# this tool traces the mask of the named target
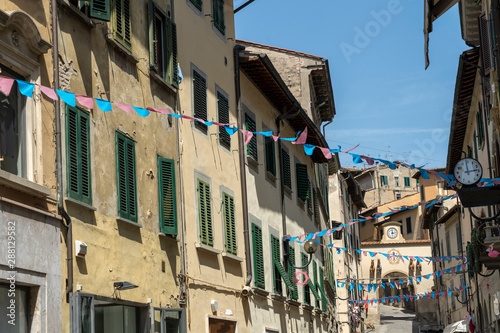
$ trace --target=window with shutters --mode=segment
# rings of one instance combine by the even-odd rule
[[[310,305],[311,304],[310,293],[310,283],[309,285],[310,278],[309,278],[307,283],[304,286],[303,293],[304,291],[303,302]],[[308,255],[304,253],[301,253],[302,261],[302,266],[306,265],[308,262]],[[306,273],[309,277],[309,266],[308,266],[302,270],[306,272]]]
[[[213,3],[212,14],[213,23],[216,29],[223,35],[225,35],[225,30],[224,9],[224,0],[212,0]]]
[[[158,156],[158,176],[159,198],[159,210],[160,232],[170,235],[178,235],[177,220],[176,189],[175,182],[175,164],[174,160],[165,158]]]
[[[203,0],[188,0],[194,7],[200,11],[202,11],[203,7]]]
[[[263,252],[262,229],[258,226],[252,222],[252,239],[253,245],[252,243],[253,253],[253,263],[255,287],[265,289],[265,284],[264,263]]]
[[[237,255],[237,245],[236,230],[235,215],[234,198],[227,193],[223,192],[223,220],[224,224],[225,244],[225,251],[230,254]]]
[[[218,91],[217,94],[217,99],[218,119],[219,123],[226,124],[230,123],[229,114],[229,103],[228,99],[222,92]],[[231,146],[231,137],[223,126],[219,126],[219,144],[226,149],[230,150]]]
[[[256,163],[258,161],[257,144],[257,136],[255,135],[254,134],[247,146],[247,155],[253,159]],[[247,113],[245,113],[245,121],[246,129],[247,131],[256,132],[256,123],[254,119]]]
[[[321,307],[322,311],[326,312],[327,310],[327,300],[326,296],[325,287],[324,272],[322,268],[320,268],[319,271],[320,284],[319,286],[321,293]]]
[[[477,137],[476,130],[474,130],[473,136],[474,152],[474,157],[477,161],[478,157],[478,148]]]
[[[92,206],[91,186],[90,139],[90,117],[88,113],[78,108],[66,105],[66,146],[67,184],[68,197],[80,201]]]
[[[135,142],[123,134],[117,131],[115,136],[116,154],[117,183],[118,197],[118,213],[119,217],[135,222],[137,222],[137,201],[136,178],[135,153]]]
[[[92,18],[104,21],[110,21],[110,0],[94,0],[90,1],[74,0],[70,0],[70,3],[76,7],[86,15],[91,18]]]
[[[307,170],[307,165],[298,163],[296,165],[296,172],[297,190],[297,194],[300,199],[305,202],[310,198],[310,185]]]
[[[149,39],[150,61],[150,67],[162,78],[168,83],[178,88],[179,79],[178,75],[177,52],[177,43],[176,26],[171,17],[170,10],[165,14],[155,3],[154,1],[150,0],[149,3]]]
[[[276,175],[276,170],[275,149],[275,142],[273,138],[271,137],[265,137],[265,150],[266,168],[266,172],[271,175],[275,177]]]
[[[463,247],[462,240],[461,227],[459,222],[456,226],[456,232],[457,242],[457,246],[458,254],[456,255],[462,255]]]
[[[404,177],[404,187],[411,187],[411,181],[410,177]]]
[[[318,293],[319,289],[318,278],[318,269],[316,261],[313,261],[313,266],[314,284],[314,288],[313,288],[316,292],[313,291],[314,296],[315,294],[316,302],[316,308],[320,308],[320,298]]]
[[[113,34],[113,38],[130,51],[132,48],[131,39],[132,35],[131,28],[131,0],[112,0],[114,5],[112,7],[111,16],[112,22]]]
[[[484,139],[484,128],[482,112],[481,104],[479,104],[478,112],[477,112],[476,117],[476,121],[477,133],[478,137],[477,137],[479,149],[483,147]]]
[[[286,186],[290,190],[292,189],[291,172],[290,157],[288,153],[285,149],[282,149],[282,153],[283,173],[283,177],[285,188]]]
[[[213,246],[213,227],[212,222],[211,199],[211,194],[210,185],[206,182],[199,179],[197,181],[198,212],[200,242],[205,245]]]
[[[381,186],[387,186],[388,184],[388,177],[385,175],[381,175],[380,178],[380,182]]]
[[[273,292],[279,295],[282,295],[282,281],[280,271],[278,266],[281,265],[281,260],[280,243],[278,238],[274,236],[271,235],[272,260],[273,264]]]
[[[208,120],[207,109],[207,87],[206,78],[199,72],[193,69],[193,91],[194,117],[201,119],[205,121]],[[204,133],[208,132],[207,131],[207,126],[203,123],[198,121],[194,121],[195,127]]]
[[[406,220],[406,233],[408,234],[412,233],[412,226],[411,217],[407,217]]]
[[[295,264],[295,250],[294,248],[291,244],[289,247],[289,260],[287,264],[288,264],[288,274],[290,281],[294,281],[296,270],[290,263],[291,262],[294,266]],[[297,300],[298,298],[298,288],[296,283],[293,283],[293,288],[290,292],[290,298]]]
[[[400,187],[399,181],[399,177],[395,176],[394,179],[395,183],[395,187]]]

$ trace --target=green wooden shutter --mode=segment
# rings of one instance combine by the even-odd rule
[[[270,173],[274,176],[276,176],[276,171],[275,150],[275,142],[273,138],[271,137],[265,137],[265,142],[266,164],[266,171]]]
[[[282,148],[283,173],[284,183],[285,187],[286,186],[290,189],[292,189],[291,172],[290,162],[290,158],[288,152]]]
[[[317,265],[316,261],[313,261],[313,267],[314,283],[313,294],[315,295],[316,301],[316,307],[319,308],[320,304],[320,297],[318,291],[319,287],[318,286],[318,280]]]
[[[250,141],[247,146],[247,155],[251,157],[256,161],[258,161],[257,144],[257,137],[254,135]],[[256,124],[254,119],[247,113],[245,113],[245,118],[246,130],[253,132],[257,131],[256,130]]]
[[[304,300],[303,298],[304,303],[309,304],[310,304],[310,288],[309,281],[311,280],[309,277],[309,271],[308,267],[304,268],[303,271],[305,271],[308,277],[308,281],[304,286]],[[308,257],[305,253],[301,253],[302,262],[302,266],[305,266],[308,262]]]
[[[282,292],[281,278],[281,274],[278,269],[276,262],[280,260],[280,247],[279,240],[275,237],[271,235],[271,248],[272,252],[273,274],[273,289],[274,293],[281,294]]]
[[[473,134],[474,148],[474,157],[477,161],[478,157],[478,149],[477,138],[476,131],[475,129]]]
[[[174,87],[179,88],[178,61],[178,56],[177,39],[176,24],[170,19],[168,24],[169,30],[169,41],[170,48],[169,48],[171,56],[171,66],[170,64],[171,72],[171,83]]]
[[[110,0],[94,0],[90,1],[90,10],[89,17],[105,21],[110,21]]]
[[[91,191],[90,153],[90,118],[87,112],[78,109],[67,105],[66,122],[67,167],[68,196],[75,199],[90,205],[92,204]]]
[[[320,299],[320,297],[316,288],[315,283],[313,283],[313,281],[311,277],[310,277],[307,284],[309,288],[310,291],[314,296],[316,300],[316,304],[318,307],[318,302]],[[316,264],[313,260],[313,273],[315,277],[316,285],[317,283]]]
[[[293,282],[295,277],[296,269],[289,263],[292,262],[294,266],[295,264],[295,250],[291,245],[289,248],[289,253],[288,272],[289,280]],[[291,298],[295,300],[299,299],[298,298],[298,288],[296,283],[293,283],[293,288],[290,293]]]
[[[114,0],[115,4],[113,9],[114,17],[113,15],[114,34],[114,38],[118,41],[125,47],[131,51],[131,21],[130,0]]]
[[[116,149],[117,177],[118,199],[118,213],[120,217],[136,222],[137,222],[137,204],[136,187],[135,164],[135,143],[120,133],[116,132]]]
[[[304,201],[305,201],[310,198],[310,188],[308,176],[307,171],[307,165],[298,163],[296,165],[296,169],[297,187],[298,197]]]
[[[178,235],[177,222],[176,190],[175,183],[175,164],[174,160],[165,158],[158,156],[158,164],[159,208],[160,230],[163,234]]]
[[[207,120],[207,91],[206,80],[197,72],[193,70],[193,76],[194,84],[193,82],[194,98],[194,117],[205,120]],[[195,121],[195,126],[203,131],[207,131],[207,126],[199,121]]]
[[[224,35],[225,35],[225,31],[224,12],[224,0],[212,0],[213,2],[213,16],[214,26]]]
[[[149,41],[150,63],[150,67],[154,69],[158,72],[158,61],[157,57],[158,51],[157,49],[158,45],[158,41],[156,19],[156,7],[153,1],[149,0],[148,10],[149,30]]]
[[[326,296],[324,280],[324,274],[323,269],[320,268],[319,273],[320,281],[319,289],[321,293],[321,301],[322,309],[323,311],[327,311],[327,305],[328,301]]]
[[[235,221],[234,202],[234,198],[226,193],[223,193],[224,215],[225,240],[226,252],[237,256],[236,228]]]
[[[229,104],[228,99],[219,92],[217,92],[217,98],[218,112],[219,122],[225,124],[229,123]],[[231,144],[231,138],[223,126],[219,126],[219,141],[220,145],[230,150]]]
[[[262,232],[261,228],[256,225],[252,223],[253,249],[254,272],[255,278],[255,286],[260,288],[265,289],[265,283],[264,266],[263,255]]]
[[[212,223],[211,202],[211,198],[210,185],[207,183],[198,179],[198,203],[200,231],[200,241],[201,243],[209,246],[213,246],[213,228]]]
[[[289,278],[284,267],[281,262],[280,243],[279,239],[271,235],[272,240],[273,258],[273,263],[281,278],[280,280],[276,275],[275,277],[275,292],[281,292],[281,286],[277,286],[280,282],[282,278],[285,283],[288,289],[294,289],[294,284]]]
[[[479,103],[479,108],[476,117],[477,126],[478,138],[478,146],[481,148],[483,145],[484,133],[483,120],[481,106]]]
[[[190,1],[197,9],[201,11],[202,9],[203,4],[203,0],[190,0]]]

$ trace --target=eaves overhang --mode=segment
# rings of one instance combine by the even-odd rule
[[[331,80],[329,67],[328,60],[325,59],[320,69],[312,70],[310,74],[312,83],[314,86],[314,91],[316,104],[316,108],[321,118],[321,122],[325,122],[332,121],[336,113],[335,106],[333,91]]]
[[[446,169],[446,173],[452,173],[456,163],[462,158],[462,152],[469,115],[474,88],[479,59],[479,48],[473,48],[462,53],[460,57],[456,81],[450,132]]]
[[[289,89],[266,54],[258,54],[242,51],[239,56],[239,62],[240,68],[277,110],[282,114],[290,111],[294,115],[285,119],[295,132],[303,131],[307,126],[308,130],[307,144],[328,148],[328,145],[320,130],[307,115]],[[312,160],[316,163],[327,163],[328,161],[320,149],[315,149],[312,156]]]

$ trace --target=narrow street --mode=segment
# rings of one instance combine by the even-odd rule
[[[415,315],[413,312],[407,310],[385,305],[380,305],[380,311],[381,317],[380,324],[376,326],[374,333],[387,333],[391,332],[394,333],[398,332],[413,333],[418,333],[419,322],[414,321]]]

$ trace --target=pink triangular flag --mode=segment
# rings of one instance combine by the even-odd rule
[[[318,147],[323,153],[326,159],[331,159],[332,157],[332,155],[329,149],[327,148],[322,147]]]
[[[0,91],[2,91],[6,96],[10,95],[10,93],[12,86],[14,82],[14,79],[6,77],[0,76]]]
[[[48,97],[53,100],[58,100],[58,97],[54,89],[40,85],[38,85],[42,93]]]
[[[253,132],[241,129],[240,130],[245,136],[245,144],[248,145],[248,144],[252,138],[253,136]]]
[[[83,95],[76,94],[75,97],[79,104],[89,109],[93,109],[94,105],[93,100],[93,98]]]
[[[184,118],[190,120],[195,120],[195,118],[191,116],[183,115],[182,114],[182,118]]]
[[[133,113],[134,111],[132,107],[128,105],[123,104],[115,102],[113,102],[114,104],[124,111],[128,113]]]
[[[273,141],[277,142],[277,141],[280,137],[281,134],[279,133],[277,136],[273,135],[270,136],[275,140]]]
[[[150,111],[151,111],[163,114],[170,114],[170,112],[166,109],[155,108],[151,107],[147,107],[146,109]]]
[[[292,144],[302,144],[306,143],[307,139],[308,128],[306,127],[302,133],[301,133],[296,141],[292,142]]]

